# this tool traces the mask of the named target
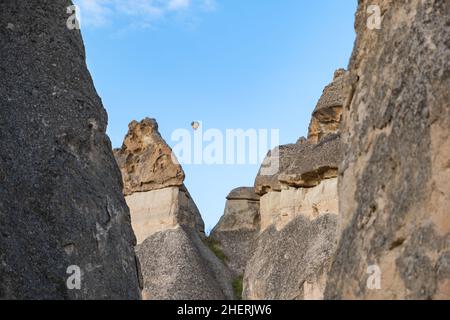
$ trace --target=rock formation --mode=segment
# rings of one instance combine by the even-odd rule
[[[343,103],[343,83],[346,73],[341,69],[336,72],[332,83],[326,87],[313,114],[308,139],[302,138],[298,140],[296,144],[284,145],[270,152],[264,161],[262,167],[255,180],[255,190],[261,197],[260,201],[261,231],[274,224],[280,228],[300,214],[311,219],[317,218],[320,214],[327,213],[337,214],[338,210],[337,191],[337,177],[338,167],[341,160],[341,142],[338,127],[334,122],[339,121]],[[271,176],[262,174],[265,163],[270,163],[274,161],[272,154],[276,154],[279,161],[279,171]],[[322,115],[335,115],[332,120],[318,115],[319,110]]]
[[[311,142],[316,143],[326,136],[337,132],[340,126],[342,111],[342,105],[344,97],[344,89],[345,69],[340,69],[335,72],[333,82],[325,88],[324,93],[321,97],[313,113],[308,132],[308,138]]]
[[[331,257],[334,251],[337,226],[338,200],[337,193],[337,177],[338,167],[341,160],[341,142],[338,130],[342,112],[345,71],[338,69],[331,84],[325,88],[312,117],[308,139],[302,138],[295,144],[282,146],[269,152],[255,181],[255,189],[260,196],[260,233],[254,244],[255,251],[246,267],[244,282],[244,297],[251,299],[323,299],[326,281],[326,274]],[[279,161],[279,170],[276,174],[267,176],[262,173],[266,163],[274,163],[273,154]]]
[[[126,201],[130,209],[132,226],[136,234],[138,244],[136,250],[140,263],[144,286],[142,294],[144,299],[159,300],[194,300],[233,299],[232,276],[230,272],[205,244],[204,224],[199,211],[183,183],[185,174],[169,147],[160,135],[157,122],[153,119],[146,118],[140,122],[132,121],[122,147],[114,151],[118,163],[122,172]]]
[[[232,191],[228,197],[224,215],[212,233],[212,237],[217,240],[228,259],[227,264],[237,275],[244,273],[244,299],[322,299],[326,282],[326,273],[335,245],[338,207],[337,186],[338,165],[341,159],[341,144],[338,129],[342,111],[345,70],[338,70],[331,84],[326,87],[311,120],[309,139],[301,138],[294,144],[280,146],[268,153],[255,180],[255,188],[239,188]],[[278,161],[278,169],[275,173],[268,170]]]
[[[345,95],[344,92],[345,70],[339,69],[335,73],[332,83],[326,87],[313,113],[312,119],[309,128],[308,139],[302,138],[294,144],[280,146],[268,153],[255,180],[255,189],[257,193],[262,195],[271,192],[280,192],[282,189],[282,185],[286,185],[298,188],[304,188],[315,187],[323,180],[337,177],[337,171],[339,163],[341,159],[339,127],[342,111],[342,107]],[[279,164],[279,169],[272,174],[265,174],[264,169],[277,161]]]
[[[342,233],[327,284],[326,297],[330,299],[450,299],[450,221],[449,217],[450,197],[450,1],[421,0],[405,1],[381,0],[370,1],[360,0],[356,17],[357,40],[350,64],[350,77],[346,86],[349,93],[345,103],[343,121],[344,158],[339,177],[340,223]],[[372,30],[367,27],[369,5],[379,5],[382,15],[381,30]],[[369,277],[377,276],[371,269],[375,266],[381,277],[381,287],[368,286]]]
[[[134,121],[129,124],[129,130],[120,149],[115,149],[114,153],[122,173],[124,188],[123,192],[131,212],[132,224],[139,245],[148,237],[158,231],[163,231],[183,225],[191,227],[204,235],[204,224],[200,214],[188,191],[183,184],[185,176],[183,169],[177,161],[170,148],[159,134],[157,122],[153,119],[146,118],[139,123]]]
[[[256,238],[255,250],[246,267],[244,282],[244,298],[254,300],[314,300],[323,299],[326,281],[326,274],[330,260],[335,248],[335,240],[337,225],[337,218],[335,214],[323,214],[312,220],[300,214],[287,223],[284,227],[279,229],[274,225],[270,226]]]
[[[69,1],[24,1],[2,0],[0,7],[0,299],[140,299],[182,299],[193,300],[234,299],[233,280],[243,278],[243,297],[252,299],[450,299],[450,81],[450,2],[442,0],[359,0],[355,26],[357,37],[348,72],[342,69],[336,71],[332,83],[326,87],[313,113],[307,137],[269,152],[252,187],[237,188],[228,195],[223,217],[207,240],[200,213],[184,184],[185,173],[158,131],[157,121],[150,119],[131,123],[122,147],[114,151],[115,161],[106,132],[107,117],[86,66],[84,48],[80,32],[67,27]],[[381,14],[381,29],[370,28],[376,6]],[[80,269],[80,287],[71,288],[68,281]],[[223,253],[222,261],[215,255],[217,246]]]
[[[260,225],[259,202],[260,197],[254,191],[254,187],[243,187],[232,190],[227,198],[224,214],[217,225],[211,233],[211,238],[218,242],[227,259],[227,265],[233,272],[234,277],[238,277],[244,274],[246,264],[252,253],[252,249],[253,241],[259,232]]]
[[[138,299],[140,295],[134,249],[135,238],[131,229],[129,212],[122,194],[120,173],[112,153],[110,141],[106,135],[107,115],[96,92],[85,62],[85,54],[80,31],[67,29],[67,7],[72,5],[71,1],[21,1],[5,0],[0,2],[0,238],[0,299]],[[69,277],[70,266],[78,266],[81,272],[80,289],[69,289],[66,284]]]
[[[137,252],[141,266],[144,283],[143,299],[156,300],[215,300],[234,299],[234,294],[231,285],[233,279],[230,272],[205,244],[200,236],[190,228],[180,225],[178,228],[156,233],[147,238],[142,244],[137,246]]]
[[[146,118],[139,123],[135,120],[129,124],[129,130],[126,136],[121,149],[115,150],[115,155],[122,174],[124,186],[124,194],[129,195],[139,192],[145,192],[173,187],[181,187],[185,178],[185,174],[181,166],[172,155],[172,151],[160,135],[157,122],[153,119]]]

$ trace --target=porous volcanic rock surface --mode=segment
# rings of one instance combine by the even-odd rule
[[[347,83],[349,95],[344,106],[342,133],[344,153],[339,179],[340,225],[342,233],[327,283],[326,297],[330,299],[450,299],[450,221],[449,217],[450,195],[450,2],[431,0],[396,1],[392,0],[360,0],[356,16],[357,39],[349,67],[351,82]],[[369,5],[378,5],[382,16],[381,30],[367,28]],[[377,290],[368,286],[371,265],[378,267],[381,277],[381,289]]]
[[[153,234],[137,247],[137,253],[141,266],[144,283],[144,289],[142,293],[143,299],[154,300],[230,300],[234,298],[234,293],[231,284],[233,279],[231,273],[222,263],[205,245],[197,232],[189,228],[181,226],[177,228]]]
[[[72,5],[72,1],[18,1],[6,0],[0,2],[0,197],[0,299],[139,299],[140,293],[134,249],[135,239],[131,228],[129,212],[123,196],[120,172],[114,159],[110,142],[106,134],[107,116],[86,66],[84,45],[79,30],[69,30],[66,24],[68,18],[67,7]],[[70,266],[78,266],[81,271],[81,290],[70,290],[66,285],[69,276],[66,272]]]
[[[319,300],[323,298],[329,262],[335,248],[335,240],[337,228],[337,214],[324,214],[316,219],[311,220],[300,215],[292,220],[282,229],[278,230],[273,225],[266,229],[256,240],[255,251],[247,265],[244,281],[244,298],[252,300]]]
[[[185,174],[181,166],[173,155],[171,149],[161,136],[158,130],[158,125],[155,119],[145,118],[141,122],[133,121],[129,124],[129,130],[120,149],[115,149],[114,153],[122,173],[124,185],[124,194],[129,195],[136,192],[143,192],[157,190],[169,187],[181,187],[185,178]]]
[[[211,237],[218,242],[226,257],[228,267],[232,270],[235,277],[242,276],[244,273],[246,265],[253,252],[253,245],[255,237],[258,235],[260,226],[259,197],[254,191],[254,187],[241,187],[231,191],[227,198],[224,213],[219,222],[211,233]]]

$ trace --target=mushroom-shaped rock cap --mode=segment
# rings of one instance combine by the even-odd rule
[[[127,195],[137,192],[142,192],[156,190],[168,187],[182,186],[184,181],[185,175],[181,166],[177,161],[170,148],[161,136],[158,130],[158,125],[155,119],[145,118],[141,122],[133,121],[129,124],[129,130],[124,140],[122,147],[114,151],[115,156],[121,170],[124,184],[124,194]]]
[[[343,69],[338,69],[335,73],[333,81],[328,85],[325,88],[322,95],[319,100],[315,109],[313,115],[321,110],[328,108],[338,107],[342,107],[345,99],[344,94],[344,82],[346,71]]]
[[[227,197],[227,200],[244,200],[259,201],[260,197],[259,195],[255,193],[255,191],[254,187],[240,187],[231,191]]]
[[[308,132],[308,140],[314,143],[317,143],[328,135],[338,133],[345,99],[345,86],[346,72],[344,69],[338,69],[335,73],[333,81],[324,90],[322,96],[321,96],[313,113]]]
[[[339,164],[341,160],[341,140],[339,134],[331,134],[316,144],[310,141],[306,141],[301,139],[295,144],[283,145],[278,148],[278,152],[273,156],[274,150],[270,151],[263,163],[262,168],[265,162],[271,162],[279,160],[279,170],[275,173],[271,175],[264,175],[261,167],[255,182],[255,192],[260,195],[263,195],[270,191],[281,191],[283,185],[287,185],[297,187],[313,187],[320,183],[321,180],[329,178],[336,177]]]
[[[309,142],[300,146],[297,155],[290,164],[278,177],[279,183],[297,187],[313,187],[319,184],[324,179],[336,177],[339,164],[341,160],[341,140],[338,134],[329,135],[317,144],[314,144]]]

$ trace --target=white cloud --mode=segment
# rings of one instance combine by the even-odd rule
[[[82,26],[93,27],[105,26],[114,23],[115,19],[127,18],[134,19],[130,22],[134,25],[147,25],[170,14],[180,12],[211,11],[215,9],[216,5],[215,0],[74,0],[75,4],[79,6]]]
[[[168,8],[171,10],[178,10],[187,8],[191,5],[191,1],[189,0],[170,0],[168,4]]]
[[[107,19],[112,13],[109,5],[111,1],[109,0],[77,0],[73,2],[78,6],[80,10],[79,15],[82,15],[81,19],[83,24],[91,26],[101,26],[107,24]]]

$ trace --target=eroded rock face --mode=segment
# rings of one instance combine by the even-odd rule
[[[338,213],[337,181],[338,169],[342,155],[342,144],[338,128],[345,90],[344,90],[347,77],[345,70],[340,69],[335,72],[333,83],[326,87],[313,114],[311,125],[319,120],[318,112],[336,112],[339,116],[334,117],[332,121],[320,120],[322,129],[316,132],[310,131],[308,138],[301,138],[294,144],[284,145],[269,152],[255,180],[255,192],[261,196],[261,231],[273,224],[283,226],[297,215],[302,214],[310,218],[315,218],[321,213]],[[265,162],[271,164],[279,160],[279,171],[272,175],[264,175]]]
[[[217,241],[227,258],[227,265],[233,272],[234,278],[244,274],[246,264],[252,253],[253,246],[253,241],[259,232],[260,225],[259,196],[254,192],[254,188],[250,187],[242,187],[231,191],[227,198],[224,214],[217,225],[211,233],[211,237]]]
[[[317,186],[324,180],[337,177],[338,167],[341,160],[341,142],[339,134],[335,133],[328,135],[315,145],[309,141],[303,143],[296,148],[285,170],[278,175],[278,180],[281,185],[285,185],[297,188],[309,188]]]
[[[197,231],[204,236],[204,223],[198,209],[187,190],[184,188],[170,187],[153,191],[134,193],[126,197],[126,201],[131,210],[133,230],[134,230],[138,244],[142,243],[147,238],[153,234],[158,232],[176,228],[181,225],[187,226]]]
[[[231,273],[204,244],[198,234],[191,228],[180,226],[172,230],[156,233],[146,239],[142,244],[137,247],[137,252],[141,265],[144,282],[143,299],[154,300],[229,300],[234,298]]]
[[[129,124],[129,130],[124,140],[122,148],[114,151],[115,156],[121,170],[124,184],[124,192],[127,203],[130,209],[132,225],[139,245],[149,236],[157,232],[176,228],[181,225],[193,228],[204,236],[204,224],[199,211],[188,191],[183,184],[185,176],[184,172],[171,150],[158,131],[158,125],[155,119],[146,118],[140,122],[134,121]]]
[[[328,264],[335,247],[334,243],[337,229],[337,215],[325,214],[312,221],[300,215],[293,219],[283,228],[279,230],[273,225],[264,231],[257,239],[255,252],[248,263],[245,274],[244,283],[244,298],[254,300],[318,300],[323,299]]]
[[[325,88],[323,93],[313,113],[312,119],[309,128],[308,139],[314,143],[317,143],[329,134],[334,134],[338,131],[340,124],[345,94],[343,89],[346,70],[340,69],[335,72],[333,82]]]
[[[106,135],[107,115],[97,94],[85,63],[85,54],[80,31],[67,29],[67,7],[72,5],[71,1],[18,1],[6,0],[0,2],[0,211],[0,299],[138,299],[140,295],[134,249],[135,238],[131,229],[129,212],[123,196],[120,173],[114,160],[109,139]],[[77,265],[82,273],[81,290],[69,290],[66,285],[68,266]]]
[[[318,186],[311,188],[297,188],[287,187],[279,192],[270,192],[262,196],[260,202],[260,230],[262,231],[273,225],[278,230],[282,229],[285,225],[300,215],[304,216],[308,219],[313,220],[324,214],[337,214],[339,211],[338,207],[337,186],[337,178],[323,180]]]
[[[255,193],[253,187],[242,187],[233,190],[227,197],[227,200],[224,214],[213,231],[228,231],[244,229],[255,230],[259,227],[259,202],[260,196]]]
[[[308,138],[300,138],[295,144],[283,145],[269,152],[261,167],[255,182],[255,189],[258,195],[263,195],[271,191],[277,192],[282,190],[282,184],[298,188],[308,188],[316,186],[323,180],[337,177],[337,173],[342,154],[339,128],[344,100],[346,95],[345,86],[348,77],[344,69],[339,69],[335,73],[332,83],[325,88],[313,113],[309,129]],[[274,163],[278,163],[278,171],[269,174],[265,173],[268,168],[272,168]]]
[[[284,185],[299,188],[307,188],[317,186],[322,180],[337,177],[338,167],[341,156],[341,144],[339,134],[334,133],[329,135],[317,144],[309,140],[301,139],[295,144],[283,145],[269,152],[255,180],[255,189],[258,195],[263,195],[269,192],[278,192],[282,190]],[[266,175],[263,171],[266,163],[270,165],[279,160],[279,169],[274,175]]]
[[[124,185],[124,194],[129,195],[136,192],[146,192],[171,187],[178,187],[182,186],[185,176],[184,172],[181,166],[172,155],[172,150],[167,144],[161,136],[158,130],[158,125],[155,119],[146,118],[140,122],[133,121],[129,125],[129,130],[121,148],[114,151],[118,163],[122,174]]]
[[[254,252],[247,264],[245,269],[244,286],[244,298],[249,299],[265,300],[276,299],[283,299],[290,300],[294,299],[317,300],[323,299],[329,266],[336,246],[338,201],[337,178],[324,179],[319,185],[312,188],[297,188],[286,186],[279,192],[272,191],[263,195],[260,200],[260,230],[259,235],[255,237],[252,248]]]
[[[360,1],[356,17],[357,40],[350,65],[351,78],[355,80],[349,83],[349,96],[345,105],[343,120],[344,159],[339,180],[340,213],[342,234],[327,284],[326,297],[332,299],[450,299],[450,222],[448,209],[450,205],[450,80],[450,2],[429,0],[398,1],[388,0],[365,1]],[[366,27],[368,5],[379,5],[383,14],[381,30],[371,30]],[[381,272],[381,290],[370,290],[367,285],[369,267],[376,265]]]
[[[336,244],[338,204],[337,176],[341,157],[341,141],[338,129],[342,110],[344,91],[344,82],[347,76],[344,70],[338,70],[331,85],[325,89],[313,115],[308,138],[301,138],[295,144],[285,145],[270,151],[255,181],[255,192],[261,196],[259,202],[259,223],[258,234],[253,236],[251,248],[252,254],[245,267],[244,288],[244,298],[252,299],[323,299],[327,277],[327,273]],[[265,174],[265,166],[269,167],[279,159],[279,171],[270,175]]]

